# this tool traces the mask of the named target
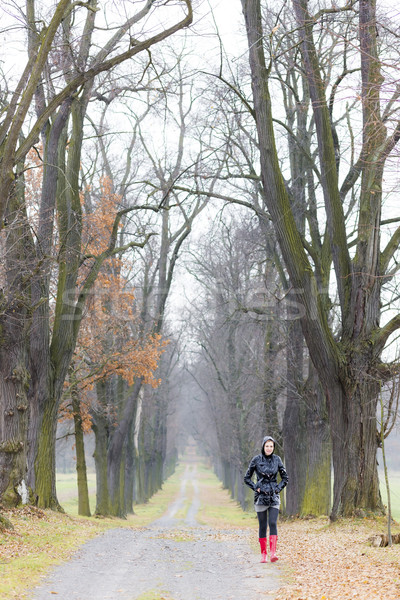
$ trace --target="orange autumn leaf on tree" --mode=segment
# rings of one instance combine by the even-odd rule
[[[107,248],[116,215],[121,206],[121,196],[112,192],[112,184],[109,178],[105,176],[100,179],[100,199],[95,208],[89,211],[87,205],[85,205],[85,196],[83,192],[81,195],[81,203],[85,206],[83,221],[83,229],[82,236],[85,248],[85,252],[89,255],[98,255]]]
[[[167,342],[162,340],[159,334],[144,334],[141,325],[135,302],[134,291],[123,276],[124,262],[121,256],[113,256],[104,263],[91,291],[79,332],[78,341],[74,357],[75,369],[73,379],[79,390],[82,411],[90,426],[89,407],[93,395],[92,391],[96,381],[113,376],[120,376],[131,386],[137,378],[142,378],[145,383],[155,387],[161,382],[154,375],[161,355]],[[104,177],[101,181],[101,192],[98,202],[86,213],[84,196],[82,196],[83,212],[82,230],[84,253],[87,258],[80,271],[79,281],[83,282],[90,267],[90,260],[103,252],[107,249],[116,214],[120,207],[120,197],[112,192],[112,188],[108,179]],[[69,403],[64,404],[64,412]]]
[[[157,368],[159,359],[165,345],[158,334],[148,335],[142,338],[137,315],[135,314],[133,290],[125,290],[123,278],[119,275],[101,273],[99,277],[93,292],[85,319],[81,327],[78,343],[78,350],[77,354],[82,362],[91,366],[92,374],[85,379],[87,387],[91,387],[96,380],[113,374],[120,375],[131,386],[137,377],[142,377],[145,382],[155,387],[160,383],[154,376],[154,372]]]
[[[121,287],[122,278],[102,273],[95,287],[86,316],[82,323],[74,359],[75,370],[74,375],[80,399],[80,408],[84,431],[88,431],[91,425],[90,406],[95,397],[93,389],[97,381],[106,379],[113,376],[121,376],[129,386],[133,384],[136,378],[142,378],[146,384],[157,387],[161,381],[154,376],[161,355],[167,343],[159,334],[148,335],[144,337],[140,335],[138,319],[135,315],[133,305],[134,296],[132,290],[124,291]],[[70,418],[69,401],[62,406],[61,413],[64,417]]]

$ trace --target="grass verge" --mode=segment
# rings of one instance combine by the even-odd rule
[[[48,571],[50,567],[67,560],[82,543],[114,525],[114,521],[106,519],[98,520],[94,519],[76,518],[63,514],[40,510],[32,507],[27,506],[21,509],[5,512],[6,516],[10,519],[14,526],[13,530],[0,533],[0,598],[4,600],[27,599],[26,590],[35,586]]]
[[[196,518],[201,524],[217,528],[247,528],[252,529],[256,526],[257,520],[254,512],[249,513],[243,511],[238,503],[231,498],[229,491],[223,488],[221,483],[213,472],[209,468],[204,465],[199,465],[197,471],[197,475],[199,482],[199,491],[201,506]]]
[[[135,528],[144,527],[164,514],[170,504],[179,492],[179,483],[184,466],[179,466],[174,474],[165,483],[162,488],[148,503],[135,506],[135,515],[129,515],[128,519],[103,518],[99,519],[94,517],[86,518],[77,516],[77,505],[74,475],[58,477],[58,498],[64,509],[71,512],[64,514],[41,510],[28,506],[21,509],[2,512],[13,523],[14,529],[0,533],[0,600],[28,600],[28,590],[40,583],[41,578],[45,576],[51,567],[68,560],[81,544],[108,529],[127,526]]]

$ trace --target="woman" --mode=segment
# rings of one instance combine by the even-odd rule
[[[269,538],[270,542],[271,562],[277,561],[276,551],[277,541],[277,522],[280,504],[280,498],[279,494],[288,482],[288,477],[281,458],[274,453],[275,441],[270,435],[263,438],[261,453],[252,458],[244,478],[244,482],[255,491],[254,499],[259,525],[259,540],[261,551],[261,563],[267,563],[267,523],[269,526]],[[257,478],[257,483],[252,482],[252,477],[255,471]],[[281,481],[277,484],[277,475],[279,471]]]

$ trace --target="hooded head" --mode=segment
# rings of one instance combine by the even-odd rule
[[[275,443],[276,443],[273,437],[269,436],[265,436],[263,440],[262,445],[261,453],[265,456],[266,456],[264,449],[265,443],[268,441],[272,441],[272,442],[274,446],[274,451],[275,449]]]

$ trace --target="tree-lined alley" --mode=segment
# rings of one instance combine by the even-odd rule
[[[275,437],[290,476],[284,510],[290,515],[329,514],[334,518],[360,512],[383,512],[376,459],[378,449],[394,427],[398,405],[398,360],[395,341],[400,326],[397,277],[400,230],[396,204],[399,128],[399,16],[394,8],[387,15],[371,0],[350,1],[340,6],[328,2],[241,0],[240,46],[234,56],[202,1],[74,2],[30,0],[4,6],[3,36],[19,58],[13,72],[5,54],[1,73],[0,172],[1,261],[0,334],[0,502],[11,507],[27,499],[43,508],[60,509],[55,482],[57,422],[70,422],[75,439],[81,514],[90,514],[86,479],[85,432],[94,432],[98,514],[124,516],[159,489],[191,434],[211,459],[220,479],[245,508],[252,500],[243,485],[243,473],[266,431]],[[382,396],[385,406],[383,424],[377,421],[377,408]]]

